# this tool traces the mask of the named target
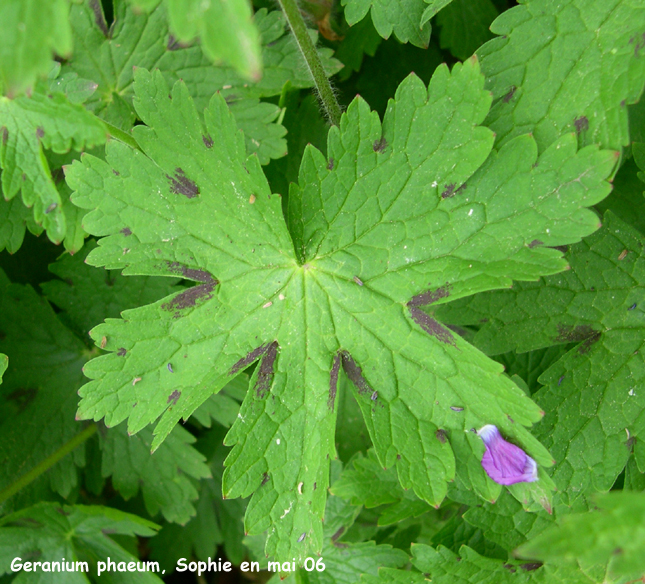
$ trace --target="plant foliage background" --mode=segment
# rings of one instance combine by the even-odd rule
[[[11,561],[87,560],[91,573],[66,575],[67,581],[194,581],[195,574],[174,572],[177,559],[281,562],[281,573],[234,573],[237,580],[308,582],[628,583],[645,578],[645,256],[645,101],[645,3],[641,0],[360,0],[301,2],[154,0],[0,0],[0,169],[0,401],[0,582],[58,582],[58,574],[11,572]],[[492,423],[537,461],[539,481],[501,487],[480,466],[485,446],[472,430]],[[96,562],[109,556],[117,561],[156,560],[166,573],[96,574]],[[302,562],[322,556],[325,571],[306,571]],[[331,77],[335,92],[325,91],[324,77]]]

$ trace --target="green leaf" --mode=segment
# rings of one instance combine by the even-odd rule
[[[160,510],[167,521],[185,524],[196,512],[192,503],[198,498],[198,493],[190,477],[197,480],[210,476],[210,471],[204,463],[205,458],[191,446],[196,440],[188,431],[180,427],[175,427],[164,443],[164,447],[151,454],[150,449],[153,438],[151,429],[145,429],[133,436],[128,436],[124,424],[111,429],[100,436],[102,456],[102,476],[107,477],[112,476],[112,485],[126,500],[136,495],[141,487],[147,512],[153,518]]]
[[[115,20],[109,28],[102,11],[94,12],[92,3],[87,0],[80,6],[73,6],[71,13],[75,44],[79,49],[65,66],[64,71],[73,71],[96,82],[99,88],[93,98],[88,101],[89,108],[110,123],[128,132],[137,120],[133,104],[133,67],[161,70],[169,83],[181,78],[186,82],[200,110],[206,107],[212,95],[219,90],[225,95],[240,127],[246,134],[248,153],[257,152],[263,165],[271,159],[283,156],[286,152],[285,129],[277,120],[282,110],[273,104],[258,102],[257,98],[280,94],[283,85],[291,78],[295,87],[310,87],[312,82],[301,70],[298,49],[289,44],[284,22],[280,13],[261,10],[254,18],[263,36],[263,53],[266,64],[264,77],[258,84],[250,83],[229,67],[213,65],[198,46],[188,47],[182,45],[168,32],[165,5],[161,4],[149,13],[135,13],[122,1],[115,2]],[[322,50],[324,61],[331,74],[339,69],[341,64],[330,58],[331,50]]]
[[[627,462],[633,440],[645,436],[641,413],[645,403],[645,396],[640,389],[644,376],[642,348],[645,341],[645,321],[641,295],[645,284],[645,260],[643,256],[643,236],[610,213],[606,213],[602,230],[570,248],[566,255],[572,270],[534,283],[517,283],[512,290],[490,293],[474,298],[462,312],[469,316],[487,314],[488,321],[475,336],[475,343],[490,355],[512,349],[523,352],[555,344],[577,343],[539,378],[540,383],[547,386],[534,394],[534,398],[547,414],[536,433],[551,450],[557,462],[553,477],[558,487],[570,502],[591,492],[609,490]]]
[[[0,89],[3,93],[12,97],[33,85],[37,77],[46,75],[49,70],[54,52],[63,57],[68,57],[72,49],[72,40],[68,17],[69,11],[69,0],[52,0],[44,3],[39,0],[1,0],[0,5],[0,32],[3,40],[0,49]]]
[[[541,465],[551,465],[552,458],[525,428],[541,418],[540,409],[492,362],[419,308],[564,268],[559,251],[528,246],[538,236],[556,245],[574,241],[598,227],[596,215],[582,208],[604,198],[616,155],[590,147],[577,152],[575,139],[567,135],[539,158],[531,136],[519,138],[489,157],[494,135],[480,126],[490,103],[475,58],[453,68],[439,67],[428,89],[413,75],[402,84],[382,124],[362,100],[356,99],[328,140],[328,160],[311,146],[304,155],[299,182],[290,192],[289,232],[284,222],[280,197],[271,195],[256,157],[246,157],[244,144],[223,98],[215,94],[205,115],[205,131],[184,85],[176,84],[170,95],[160,73],[135,72],[135,108],[146,125],[133,128],[142,152],[110,141],[105,162],[87,155],[67,171],[75,205],[91,210],[84,221],[89,233],[105,236],[87,261],[133,274],[184,276],[197,286],[92,329],[94,340],[106,339],[106,354],[84,368],[91,381],[81,390],[80,418],[101,419],[110,427],[129,417],[128,430],[135,433],[161,416],[152,447],[159,445],[178,420],[186,417],[237,373],[260,358],[238,418],[226,438],[232,448],[223,482],[226,497],[251,496],[246,517],[246,530],[254,534],[271,528],[266,554],[301,559],[322,547],[321,525],[328,483],[328,459],[334,456],[335,395],[341,363],[349,377],[382,466],[396,466],[400,484],[431,504],[440,503],[455,472],[455,462],[447,436],[490,422],[521,444]],[[517,208],[507,202],[513,192]]]
[[[373,57],[378,47],[381,42],[381,38],[374,27],[369,13],[359,22],[354,24],[347,32],[343,40],[338,47],[334,56],[344,64],[344,68],[340,71],[339,76],[340,80],[342,81],[350,77],[353,72],[360,70],[365,55]]]
[[[70,506],[43,502],[0,519],[0,574],[11,573],[10,563],[18,556],[24,561],[58,562],[59,567],[63,558],[68,562],[86,562],[86,573],[97,574],[96,561],[106,562],[108,557],[117,564],[121,562],[138,562],[135,558],[106,534],[153,536],[159,526],[142,518],[107,507],[78,505]],[[42,574],[42,564],[36,571],[19,573],[17,580],[24,583],[47,582],[85,583],[89,580],[80,570],[82,566],[74,565],[80,568],[75,572],[65,571],[63,577],[56,577],[58,571],[52,570],[52,576]],[[138,572],[129,577],[115,571],[106,571],[98,578],[91,577],[93,581],[125,584],[131,582],[141,582],[145,584],[159,584],[163,582],[151,571]]]
[[[412,563],[417,569],[430,576],[433,583],[440,584],[489,584],[514,584],[520,582],[524,584],[591,584],[595,582],[578,569],[552,565],[541,565],[541,563],[508,561],[492,559],[481,556],[465,545],[460,550],[459,555],[441,546],[436,549],[422,544],[413,544],[412,549],[413,558]]]
[[[8,358],[5,354],[0,354],[0,383],[2,380],[2,376],[6,370],[8,366]]]
[[[629,143],[627,104],[635,103],[642,93],[645,76],[645,59],[640,55],[645,7],[642,3],[629,0],[569,0],[562,2],[547,0],[523,0],[522,4],[505,11],[491,26],[492,32],[500,36],[476,51],[482,60],[482,68],[495,100],[486,124],[497,133],[497,147],[505,144],[514,137],[529,132],[533,133],[541,152],[565,133],[576,133],[580,145],[595,144],[618,150]]]
[[[54,263],[49,265],[49,270],[59,278],[42,283],[41,288],[48,299],[64,312],[65,321],[71,329],[78,333],[81,338],[85,338],[91,328],[109,318],[118,318],[123,310],[135,307],[143,303],[150,303],[183,289],[177,285],[178,279],[143,277],[124,278],[119,272],[99,269],[85,263],[86,258],[97,245],[94,240],[89,240],[82,251],[74,255],[64,254]]]
[[[217,63],[223,61],[231,65],[243,76],[252,81],[258,81],[262,75],[262,63],[259,31],[252,20],[251,4],[246,0],[215,0],[205,3],[200,0],[166,0],[171,29],[180,41],[188,42],[199,36],[202,49],[211,60]]]
[[[83,424],[74,420],[78,399],[76,393],[83,380],[81,369],[87,358],[85,347],[58,319],[47,302],[39,297],[31,287],[10,283],[4,274],[0,273],[0,351],[10,358],[9,366],[5,373],[0,393],[3,399],[0,429],[0,458],[3,462],[3,472],[0,476],[0,490],[7,488],[38,464],[52,456],[83,429]],[[82,446],[55,464],[49,471],[44,480],[52,490],[64,496],[68,496],[77,483],[76,465],[82,465],[85,459]]]
[[[645,571],[645,558],[642,552],[645,547],[645,493],[612,492],[594,497],[596,509],[590,512],[573,514],[563,517],[557,526],[552,527],[520,547],[517,551],[519,556],[551,562],[563,560],[570,564],[577,560],[586,563],[607,563],[609,576],[613,578],[625,578],[621,581],[640,579]]]
[[[554,517],[543,510],[530,513],[525,511],[520,503],[507,493],[503,493],[495,504],[487,503],[483,505],[470,507],[463,516],[467,523],[483,531],[486,538],[510,552],[520,545],[536,535],[541,533],[554,522]]]
[[[15,197],[9,201],[5,201],[4,197],[0,197],[0,251],[5,249],[12,254],[19,250],[23,242],[26,229],[38,236],[42,233],[42,228],[34,220],[32,211],[24,205],[20,198]]]
[[[376,30],[383,38],[388,39],[393,32],[398,40],[404,43],[409,42],[414,45],[423,48],[427,47],[430,39],[431,29],[429,18],[424,16],[425,4],[420,0],[340,0],[345,8],[345,17],[348,23],[352,26],[365,18],[370,8],[372,21]]]
[[[485,42],[494,36],[489,31],[490,25],[497,16],[498,12],[491,0],[454,0],[437,15],[437,24],[440,28],[439,37],[441,48],[448,49],[456,57],[461,60],[465,60],[471,55]]]
[[[15,99],[0,96],[1,142],[0,150],[1,182],[3,195],[6,200],[12,200],[20,190],[25,205],[33,208],[34,221],[45,228],[50,239],[57,244],[67,236],[67,224],[62,199],[51,176],[51,172],[43,150],[50,149],[57,153],[63,153],[105,143],[106,133],[104,125],[78,103],[73,103],[61,92],[55,79],[59,66],[51,68],[50,82],[40,81],[35,87],[30,97],[23,96]],[[15,250],[24,233],[20,226],[26,223],[23,213],[18,208],[9,210],[12,227],[0,244]]]
[[[337,497],[351,501],[351,505],[360,505],[370,508],[385,505],[391,506],[381,511],[378,522],[379,525],[388,525],[412,517],[418,516],[430,509],[429,505],[415,496],[412,492],[401,487],[395,469],[383,469],[374,451],[370,450],[366,458],[356,458],[353,462],[353,468],[346,468],[339,479],[333,485],[330,492]]]

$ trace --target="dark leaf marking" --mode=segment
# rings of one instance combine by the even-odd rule
[[[15,401],[20,411],[23,411],[36,396],[38,392],[38,390],[34,388],[18,388],[7,395],[7,400]]]
[[[567,253],[569,248],[568,247],[567,245],[562,245],[564,246],[553,246],[553,249],[555,249],[561,252],[562,253]]]
[[[383,137],[381,137],[381,138],[373,143],[373,150],[376,152],[382,152],[386,149],[388,145],[387,140]]]
[[[411,306],[408,304],[411,317],[418,325],[430,335],[435,337],[440,342],[454,346],[456,345],[453,336],[450,331],[443,326],[437,321],[415,306]]]
[[[502,566],[511,572],[511,573],[515,573],[516,571],[515,567],[510,564],[505,564]]]
[[[460,336],[464,338],[467,336],[469,331],[465,328],[457,325],[450,324],[445,326],[449,329],[451,330]]]
[[[175,51],[185,47],[187,45],[184,45],[178,41],[178,39],[171,34],[170,33],[168,39],[167,43],[166,48],[169,51]]]
[[[8,140],[8,130],[6,126],[2,126],[2,142],[3,146],[7,144]]]
[[[171,273],[180,275],[184,278],[198,282],[207,283],[217,282],[208,271],[191,268],[178,262],[173,262],[167,261],[166,266]]]
[[[171,183],[171,191],[176,194],[180,194],[185,196],[190,199],[197,197],[200,193],[199,189],[196,183],[187,177],[182,169],[178,167],[175,170],[175,176],[165,175]]]
[[[128,236],[132,235],[132,232],[130,228],[126,227],[120,230],[120,231],[124,236]]]
[[[450,183],[452,184],[445,184],[444,186],[445,190],[441,193],[441,197],[444,199],[453,197],[455,193],[455,189],[456,185],[455,183]]]
[[[270,345],[268,343],[265,345],[263,345],[250,352],[243,358],[236,362],[230,370],[228,375],[234,375],[251,364],[267,351]]]
[[[181,392],[177,390],[174,390],[169,396],[167,400],[168,404],[172,403],[172,405],[175,405],[180,397],[181,396]]]
[[[38,128],[37,126],[36,133],[37,137],[40,138],[44,137],[44,135],[45,133],[43,128],[39,126]]]
[[[574,125],[576,129],[577,134],[580,134],[585,131],[588,130],[589,126],[589,122],[587,117],[585,116],[581,116],[577,118],[576,118],[574,122]]]
[[[257,399],[263,399],[269,391],[273,381],[274,373],[273,366],[277,355],[278,343],[275,341],[270,344],[265,354],[260,363],[255,390]]]
[[[447,440],[447,435],[446,431],[442,429],[438,429],[435,434],[437,439],[440,443],[445,444]]]
[[[450,296],[450,286],[447,282],[446,286],[441,286],[435,290],[429,290],[413,297],[408,303],[408,307],[417,307],[431,304],[439,300]]]
[[[578,352],[582,355],[590,351],[591,346],[597,342],[602,334],[598,331],[596,331],[588,325],[568,326],[570,325],[559,325],[558,326],[558,335],[553,339],[557,342],[583,342],[578,348]]]
[[[334,167],[334,159],[332,158],[330,158],[327,167],[327,169],[331,171]]]
[[[206,147],[210,149],[213,145],[214,143],[210,135],[207,134],[202,136],[203,142]]]
[[[348,352],[344,351],[341,354],[343,368],[348,378],[352,381],[360,395],[371,394],[373,393],[373,389],[369,385],[362,374],[362,370],[353,359]]]
[[[270,479],[269,474],[265,472],[263,475],[260,487],[261,486],[265,485]]]
[[[102,9],[100,0],[90,0],[90,7],[94,14],[95,23],[101,31],[105,37],[108,37],[108,29]]]
[[[505,103],[509,103],[514,96],[515,92],[516,92],[517,88],[516,86],[511,86],[510,90],[507,93],[503,98],[503,102]]]
[[[117,354],[117,355],[121,357],[126,355],[127,351],[125,348],[122,347],[118,349]]]
[[[345,531],[345,527],[341,526],[332,536],[331,538],[332,542],[336,542],[343,534]]]
[[[543,245],[543,242],[539,240],[535,239],[528,244],[528,246],[531,250],[532,249],[538,246]]]
[[[334,409],[334,407],[337,390],[338,382],[338,378],[340,366],[341,358],[339,354],[335,354],[330,376],[329,392],[328,403],[328,407],[332,412]]]
[[[112,169],[113,174],[116,176],[120,176],[119,170],[118,172],[116,169]]]
[[[538,569],[543,565],[542,562],[528,562],[530,563],[525,563],[520,565],[520,568],[526,571],[533,571]]]
[[[71,514],[71,512],[66,512],[62,507],[58,507],[54,510],[57,510],[55,511],[61,515],[66,516],[72,515]]]

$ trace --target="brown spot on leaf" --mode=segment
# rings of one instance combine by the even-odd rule
[[[553,246],[553,249],[555,249],[561,252],[562,253],[567,253],[569,248],[568,247],[567,245],[562,245],[564,246]]]
[[[168,396],[167,403],[170,404],[175,405],[180,397],[181,396],[181,392],[177,390],[175,390]]]
[[[39,139],[40,138],[44,137],[45,133],[43,128],[39,126],[36,130],[36,135]]]
[[[265,472],[263,475],[260,487],[261,486],[265,485],[269,480],[270,479],[269,474]]]
[[[122,348],[119,348],[117,352],[117,356],[118,356],[122,357],[126,355],[127,351],[125,348],[121,347]]]
[[[601,333],[588,325],[569,326],[560,324],[558,327],[558,334],[553,340],[557,342],[583,342],[578,348],[578,353],[583,354],[588,352],[593,344],[599,340]]]
[[[532,249],[538,246],[544,245],[543,244],[543,242],[539,240],[535,239],[528,244],[528,246],[531,250]]]
[[[36,396],[38,392],[38,390],[34,388],[18,388],[7,395],[7,399],[16,403],[19,409],[19,411],[23,411]]]
[[[8,140],[8,130],[6,126],[2,126],[2,144],[5,145],[7,144]]]
[[[515,573],[516,571],[515,567],[513,565],[509,564],[505,564],[502,566],[511,572],[511,573]]]
[[[367,394],[371,395],[373,393],[373,389],[369,385],[362,374],[362,370],[353,359],[348,352],[342,350],[341,355],[343,368],[348,377],[353,383],[361,395]]]
[[[168,302],[163,304],[161,308],[171,311],[175,311],[175,316],[179,318],[179,311],[196,306],[197,302],[203,299],[211,299],[213,290],[218,283],[209,273],[210,280],[202,284],[191,287],[177,295]],[[182,267],[193,276],[185,275],[186,279],[191,279],[201,281],[196,278],[200,274],[208,273],[200,270],[191,269],[184,266]]]
[[[543,565],[542,562],[529,562],[520,565],[520,568],[526,571],[533,571],[538,569]]]
[[[577,134],[580,134],[585,131],[588,130],[589,126],[589,122],[587,117],[585,116],[580,116],[574,120],[574,125],[576,129]]]
[[[429,305],[439,300],[450,296],[450,286],[447,282],[446,286],[441,286],[434,290],[429,290],[413,297],[408,303],[408,307],[415,307]]]
[[[341,526],[332,536],[331,538],[332,542],[336,542],[343,534],[345,531],[345,527]]]
[[[413,320],[424,330],[439,341],[445,344],[449,344],[455,347],[455,341],[450,331],[433,318],[415,306],[411,306],[408,304],[410,314]]]
[[[229,371],[229,375],[234,375],[251,364],[267,351],[270,345],[271,344],[266,344],[261,346],[248,353],[245,357],[236,362]]]
[[[120,176],[119,170],[118,172],[116,169],[112,169],[113,174],[116,176]]]
[[[58,507],[55,509],[57,513],[64,516],[68,516],[71,515],[71,512],[69,512],[65,511],[62,507]]]
[[[517,87],[515,86],[511,86],[508,92],[507,92],[503,98],[503,102],[505,103],[509,103],[514,96],[517,89]]]
[[[182,48],[182,44],[171,34],[169,34],[167,42],[166,49],[169,51],[173,51],[178,50]]]
[[[179,262],[173,262],[167,261],[166,264],[167,269],[172,273],[177,275],[181,275],[183,278],[206,284],[210,283],[217,282],[209,272],[195,268],[191,268]]]
[[[330,158],[327,167],[327,169],[331,171],[334,167],[334,159],[332,158]]]
[[[90,7],[94,14],[94,19],[96,24],[101,31],[105,37],[108,37],[108,29],[102,9],[100,0],[89,0]]]
[[[441,197],[444,199],[453,197],[455,193],[455,189],[456,185],[455,183],[451,183],[449,184],[445,184],[444,187],[445,190],[441,193]]]
[[[435,434],[437,439],[440,443],[445,444],[447,440],[447,435],[446,431],[442,429],[438,429]]]
[[[386,149],[388,145],[387,140],[383,137],[381,137],[381,138],[373,143],[373,150],[376,152],[382,152]]]
[[[210,135],[207,134],[202,136],[203,142],[206,147],[210,149],[213,145],[214,144],[213,140]]]
[[[132,232],[130,228],[126,227],[120,230],[120,231],[124,236],[128,236],[132,235]]]
[[[256,398],[263,399],[269,391],[273,380],[274,374],[273,366],[277,355],[278,343],[275,341],[270,344],[265,354],[262,359],[259,367],[259,371],[255,388]]]
[[[171,191],[176,194],[180,194],[185,196],[190,199],[197,197],[200,193],[199,189],[196,183],[187,177],[181,168],[177,167],[175,170],[175,176],[166,175],[167,179],[171,182]]]
[[[329,410],[333,411],[334,407],[337,390],[339,370],[340,368],[341,358],[339,354],[334,355],[334,359],[330,375],[330,379],[328,399],[328,406]]]

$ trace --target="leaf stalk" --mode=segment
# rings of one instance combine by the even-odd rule
[[[0,491],[0,505],[39,477],[53,466],[64,457],[96,433],[97,429],[97,425],[93,423],[85,428],[57,450],[15,481]]]
[[[331,124],[338,126],[340,122],[341,109],[325,71],[321,60],[309,34],[296,0],[277,0],[283,12],[315,84],[316,89],[326,115]]]

